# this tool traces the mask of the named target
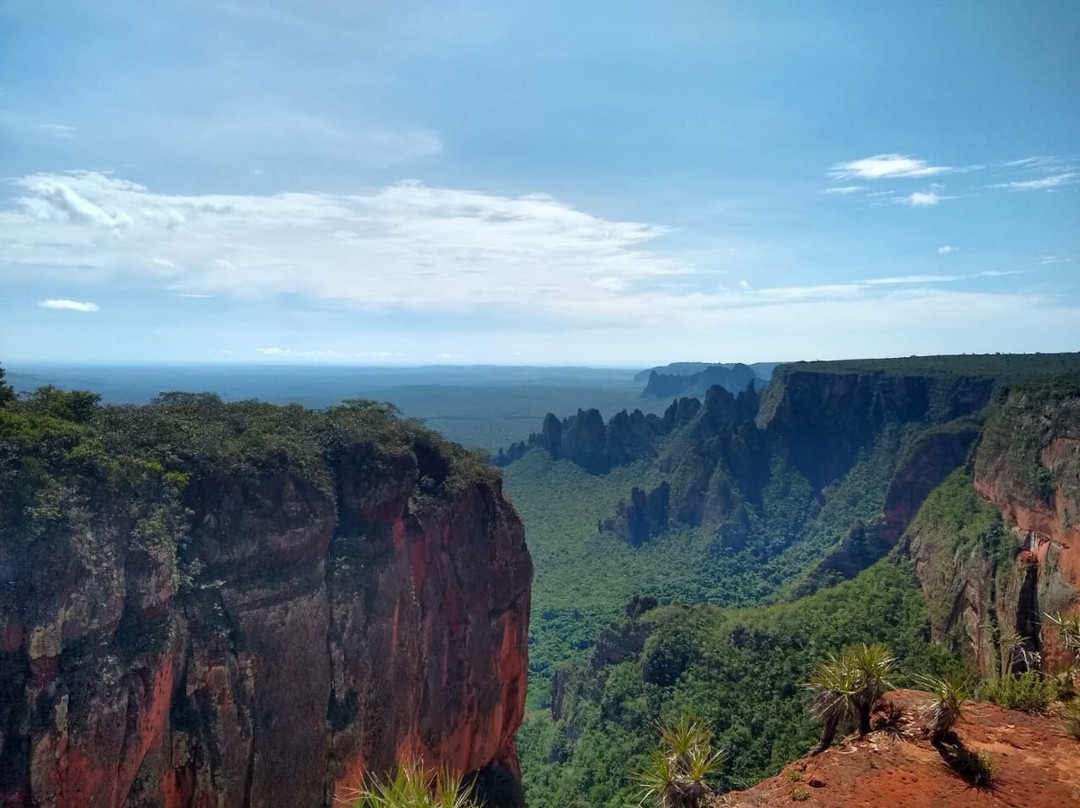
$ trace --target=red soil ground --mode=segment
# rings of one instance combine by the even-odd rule
[[[852,737],[816,757],[805,757],[787,766],[780,774],[742,792],[733,792],[718,799],[717,806],[737,807],[802,805],[808,808],[930,808],[1080,808],[1080,742],[1066,734],[1064,719],[1056,715],[1031,715],[981,703],[969,704],[955,730],[969,750],[988,753],[992,761],[995,785],[991,790],[975,790],[948,767],[929,741],[920,714],[920,707],[928,701],[928,694],[911,691],[896,691],[885,698],[901,709],[900,719],[892,729],[879,729],[863,739]]]

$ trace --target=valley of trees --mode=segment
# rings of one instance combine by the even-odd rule
[[[752,421],[739,420],[734,402],[703,407],[678,427],[652,438],[637,458],[596,473],[562,450],[557,458],[539,441],[503,469],[507,488],[522,515],[537,566],[530,648],[530,710],[518,737],[530,806],[624,806],[638,797],[634,772],[651,758],[657,724],[691,714],[710,728],[712,743],[727,750],[727,759],[710,780],[718,791],[745,787],[813,748],[821,726],[809,715],[807,683],[820,661],[857,643],[884,643],[896,657],[893,685],[932,689],[932,683],[975,681],[977,656],[1004,653],[1005,663],[992,663],[977,696],[1005,704],[1043,707],[1056,696],[1044,676],[1012,666],[1006,646],[1026,641],[988,623],[980,652],[950,612],[954,595],[969,577],[986,587],[988,602],[1018,597],[1011,573],[1020,546],[996,509],[977,496],[972,469],[1002,466],[1020,496],[1039,499],[1055,486],[1073,486],[1075,456],[1065,457],[1053,475],[1038,456],[1054,429],[1080,430],[1074,407],[1080,393],[1080,358],[1073,354],[808,363],[780,366]],[[666,481],[671,485],[671,519],[644,543],[632,543],[603,527],[626,509],[631,489],[652,490]],[[849,409],[807,414],[807,401],[844,400]],[[917,512],[910,512],[909,500],[936,487]],[[1063,602],[1047,601],[1047,609],[1059,609],[1076,596],[1063,591]],[[976,570],[957,559],[980,558]],[[915,575],[914,555],[922,565],[923,579]],[[611,429],[597,440],[613,441]]]

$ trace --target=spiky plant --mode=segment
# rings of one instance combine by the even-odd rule
[[[859,688],[859,678],[854,668],[849,665],[847,657],[830,654],[826,660],[818,663],[813,675],[806,685],[813,695],[809,713],[824,724],[819,744],[812,753],[817,754],[830,747],[838,730],[856,722]]]
[[[857,712],[859,732],[862,737],[871,731],[871,714],[874,705],[887,690],[892,688],[891,679],[895,671],[895,659],[887,647],[881,644],[859,644],[845,651],[846,664],[855,671],[858,685],[855,705]]]
[[[660,747],[652,752],[638,776],[642,794],[641,805],[651,802],[659,808],[701,808],[713,792],[705,780],[716,773],[727,755],[723,749],[713,750],[711,742],[711,731],[703,724],[685,716],[672,724],[658,723],[661,740]]]
[[[941,678],[921,677],[917,679],[918,684],[932,694],[932,700],[923,708],[932,736],[932,742],[936,747],[943,741],[963,715],[963,707],[968,698],[968,689],[966,680],[958,674],[951,672]]]
[[[470,789],[464,785],[462,779],[445,770],[432,771],[426,768],[417,760],[405,760],[393,775],[383,778],[371,778],[365,782],[351,802],[351,808],[477,808]]]
[[[1073,667],[1080,667],[1080,611],[1070,617],[1065,617],[1060,614],[1054,615],[1046,614],[1046,618],[1060,630],[1064,647],[1073,654]]]

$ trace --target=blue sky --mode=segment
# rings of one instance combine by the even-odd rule
[[[683,359],[750,361],[953,352],[1077,350],[1080,342],[1080,6],[1077,2],[723,2],[716,0],[633,2],[368,2],[361,0],[148,0],[140,3],[0,0],[0,361],[163,361],[644,365]]]

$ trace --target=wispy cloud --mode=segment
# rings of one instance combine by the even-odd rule
[[[1057,264],[1060,263],[1070,263],[1074,259],[1066,257],[1061,257],[1054,255],[1046,255],[1041,257],[1039,263],[1043,265]]]
[[[944,245],[937,248],[937,252],[942,255],[951,254],[959,251],[959,248],[951,245]]]
[[[61,140],[75,140],[78,129],[73,126],[58,124],[39,124],[38,129],[42,132],[55,138]]]
[[[283,293],[366,306],[459,311],[482,306],[585,317],[592,306],[665,277],[695,272],[692,264],[650,251],[649,244],[670,231],[662,225],[603,219],[543,194],[505,196],[405,182],[361,194],[283,193],[272,195],[177,195],[156,193],[143,186],[95,172],[30,175],[13,181],[22,193],[8,209],[0,209],[0,260],[30,278],[44,266],[58,272],[149,277],[186,294],[228,294],[252,298]]]
[[[1026,191],[1049,190],[1080,182],[1080,173],[1072,170],[1034,179],[993,184],[987,187],[1004,189],[1012,191]]]
[[[872,180],[892,178],[923,177],[940,174],[953,170],[951,167],[930,165],[926,160],[898,154],[881,154],[848,162],[835,163],[827,173],[828,177],[835,179],[859,179]]]
[[[1042,155],[1023,158],[1004,162],[999,165],[1007,167],[1038,167],[1055,166],[1060,164],[1061,158],[1056,156]]]
[[[16,181],[23,194],[0,213],[0,260],[9,278],[37,279],[45,269],[54,277],[105,283],[124,278],[157,284],[170,293],[189,296],[228,296],[254,301],[285,294],[321,306],[331,303],[385,312],[403,308],[462,316],[482,309],[503,318],[558,319],[573,329],[695,327],[709,330],[717,312],[789,307],[834,301],[873,309],[894,296],[976,277],[917,273],[801,285],[751,284],[752,277],[740,273],[728,288],[713,286],[691,262],[655,246],[670,231],[662,225],[603,219],[545,195],[506,196],[410,183],[396,184],[362,194],[166,195],[104,174],[29,175]],[[356,354],[356,347],[269,343],[257,352],[268,359],[379,359],[379,351]]]
[[[824,189],[822,193],[841,195],[847,195],[859,192],[864,190],[864,186],[854,185],[847,186],[843,186]]]
[[[888,277],[865,280],[865,284],[873,285],[917,284],[949,282],[961,280],[964,276],[954,275],[933,275],[925,274],[919,275],[912,275]]]
[[[952,198],[940,195],[935,191],[918,191],[897,199],[896,202],[914,208],[918,208],[933,207],[939,205],[941,201]]]
[[[42,308],[58,310],[63,310],[81,312],[95,312],[99,311],[99,307],[95,303],[89,302],[84,302],[66,299],[47,299],[39,304]]]

